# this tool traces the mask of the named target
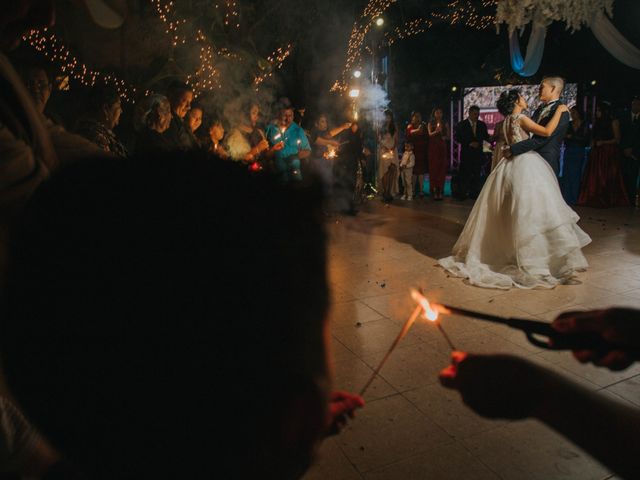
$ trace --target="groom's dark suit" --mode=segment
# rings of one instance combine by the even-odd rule
[[[510,148],[513,156],[519,155],[529,151],[535,151],[541,155],[550,165],[556,174],[559,174],[560,167],[559,162],[561,145],[570,123],[570,116],[568,112],[564,112],[561,117],[559,124],[555,131],[548,137],[543,137],[535,135],[529,139],[513,144]],[[559,100],[539,107],[535,112],[532,118],[535,122],[545,127],[554,114],[560,102]],[[540,117],[544,111],[544,116]]]

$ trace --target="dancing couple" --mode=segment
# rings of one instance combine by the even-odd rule
[[[590,237],[576,225],[580,217],[564,202],[557,179],[561,143],[569,125],[568,107],[560,102],[565,80],[558,77],[545,77],[540,85],[539,96],[542,104],[531,119],[522,113],[528,108],[527,102],[517,89],[503,92],[498,101],[498,109],[505,118],[502,126],[506,143],[502,157],[488,178],[453,249],[452,256],[439,260],[439,264],[454,275],[468,279],[471,284],[488,288],[552,288],[571,279],[577,272],[585,270],[588,265],[581,249],[592,241]]]

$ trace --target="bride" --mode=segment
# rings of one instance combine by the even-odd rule
[[[577,272],[585,270],[588,264],[580,249],[591,242],[590,237],[577,226],[578,216],[563,200],[555,173],[547,162],[536,152],[527,152],[512,158],[502,158],[489,176],[453,249],[452,256],[439,260],[439,264],[454,275],[468,279],[471,284],[483,287],[506,289],[513,287],[528,289],[535,288],[551,288],[566,281]],[[507,146],[528,138],[529,133],[549,137],[557,127],[562,113],[569,109],[561,104],[545,128],[521,113],[529,107],[523,96],[515,89],[503,93],[498,101],[498,109],[506,117],[502,126]]]

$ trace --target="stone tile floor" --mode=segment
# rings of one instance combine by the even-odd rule
[[[329,277],[333,292],[332,325],[336,388],[358,392],[394,339],[413,307],[409,288],[421,286],[430,299],[501,315],[552,320],[560,311],[619,305],[640,307],[640,211],[630,208],[602,210],[578,209],[582,227],[594,240],[585,250],[591,268],[579,277],[580,284],[558,286],[555,290],[511,291],[490,290],[469,286],[436,267],[436,259],[448,255],[472,207],[471,201],[461,203],[448,200],[438,203],[430,201],[397,202],[387,207],[375,199],[364,205],[358,217],[338,217],[330,220]],[[309,471],[304,480],[479,479],[566,479],[595,480],[615,478],[607,469],[559,435],[535,420],[512,422],[483,420],[464,406],[457,393],[441,388],[436,375],[448,362],[449,348],[433,325],[418,322],[396,351],[366,394],[367,406],[342,434],[323,443],[316,465]],[[568,352],[548,352],[529,344],[521,332],[452,315],[442,323],[458,349],[481,353],[502,352],[526,357],[616,400],[640,406],[640,365],[616,373],[576,363]]]

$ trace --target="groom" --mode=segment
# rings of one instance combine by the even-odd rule
[[[550,165],[557,176],[559,172],[560,147],[570,123],[570,115],[566,111],[562,115],[558,126],[551,136],[547,137],[543,137],[535,135],[529,139],[513,144],[510,148],[506,149],[505,155],[508,157],[519,155],[529,151],[535,151],[541,155]],[[563,92],[565,83],[561,77],[545,77],[542,81],[539,88],[539,98],[543,103],[535,112],[532,118],[536,123],[545,126],[553,116],[557,107],[561,104],[560,98]]]

